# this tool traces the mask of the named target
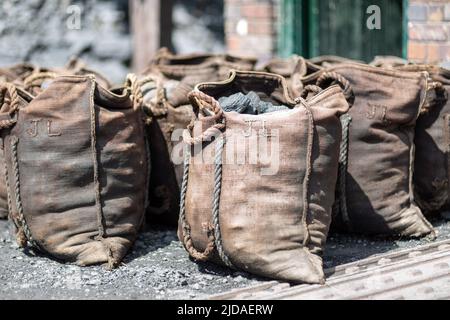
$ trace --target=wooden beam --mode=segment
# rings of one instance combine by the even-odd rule
[[[157,51],[161,44],[160,36],[161,32],[160,28],[161,24],[161,0],[129,0],[131,30],[133,38],[133,61],[132,65],[135,72],[140,72],[145,68],[152,57]]]

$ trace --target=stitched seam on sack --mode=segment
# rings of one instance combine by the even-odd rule
[[[295,101],[291,97],[289,93],[288,85],[284,77],[266,72],[247,71],[243,71],[233,70],[229,78],[225,80],[221,81],[213,82],[206,82],[198,84],[193,90],[202,91],[206,89],[214,89],[220,86],[228,85],[240,77],[249,78],[253,78],[259,80],[264,80],[277,82],[277,83],[283,90],[283,96],[285,99],[287,104],[294,106],[296,105]]]
[[[11,149],[12,163],[14,174],[13,174],[15,181],[15,197],[16,205],[18,216],[18,223],[24,233],[25,236],[29,243],[37,248],[41,248],[33,238],[30,230],[26,221],[23,211],[23,207],[20,192],[20,176],[19,165],[17,155],[17,146],[20,140],[16,137],[14,135],[11,139]]]
[[[450,114],[446,114],[445,116],[444,114],[444,130],[445,148],[447,167],[446,165],[447,177],[447,195],[450,194]],[[446,199],[445,203],[447,203],[449,199]]]
[[[338,169],[339,171],[338,178],[339,176],[339,183],[338,188],[340,200],[339,203],[339,207],[343,220],[347,227],[351,232],[352,228],[350,219],[348,213],[346,191],[346,183],[348,164],[349,140],[349,136],[350,126],[352,118],[349,114],[345,114],[341,116],[342,134],[343,132],[341,143],[339,165]]]
[[[303,183],[303,203],[302,222],[304,226],[305,232],[305,237],[303,243],[305,247],[308,245],[310,238],[308,226],[309,201],[309,186],[310,178],[312,170],[312,152],[314,141],[314,121],[312,113],[309,105],[305,101],[301,104],[304,106],[306,113],[308,117],[308,128],[307,145],[306,164],[306,168],[305,175]]]
[[[428,95],[430,92],[431,91],[429,87],[429,74],[426,72],[421,72],[421,76],[424,81],[425,81],[424,86],[425,88],[422,100],[420,101],[415,118],[411,121],[411,124],[416,124],[417,120],[418,119],[425,104],[427,100],[428,96]]]
[[[12,216],[12,204],[10,187],[8,171],[7,166],[6,156],[6,152],[4,152],[4,170],[5,180],[7,191],[7,199],[8,211],[8,215],[10,218],[14,223],[17,226],[15,221]]]
[[[409,168],[409,175],[408,179],[409,187],[409,197],[410,201],[409,206],[410,207],[415,204],[414,197],[413,182],[414,160],[415,151],[414,136],[414,131],[411,131],[410,134],[407,134],[410,143]],[[435,235],[435,231],[434,228],[428,221],[424,216],[419,207],[416,213],[420,220],[428,227],[431,234]]]
[[[104,238],[105,234],[104,218],[101,203],[101,198],[99,176],[99,167],[97,154],[96,139],[96,129],[95,106],[94,96],[95,90],[95,78],[91,76],[88,77],[91,86],[90,90],[89,99],[90,122],[91,130],[91,148],[93,160],[94,178],[95,199],[95,203],[97,218],[98,235],[95,240],[100,240]]]

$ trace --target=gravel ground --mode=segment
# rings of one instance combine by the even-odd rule
[[[189,260],[187,254],[178,241],[175,231],[159,228],[149,230],[141,234],[132,251],[126,258],[122,266],[112,271],[107,271],[101,266],[86,267],[82,268],[73,265],[63,264],[26,250],[19,249],[11,236],[10,227],[5,220],[0,222],[0,299],[202,299],[210,295],[228,291],[233,289],[257,284],[265,280],[240,272],[231,271],[218,266],[206,263],[198,264]],[[378,239],[335,234],[330,236],[324,258],[324,266],[329,267],[358,260],[372,255],[428,243],[427,239],[419,240]],[[438,240],[450,239],[450,222],[436,219],[433,223],[439,232]]]

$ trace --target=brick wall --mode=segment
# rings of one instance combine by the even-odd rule
[[[276,53],[276,24],[277,0],[225,0],[224,14],[225,16],[225,34],[228,51],[233,54],[248,55],[253,55],[264,58]]]
[[[408,11],[408,17],[409,21],[408,26],[409,35],[408,50],[408,58],[414,61],[421,62],[438,62],[450,60],[450,2],[447,0],[409,0],[410,5]]]

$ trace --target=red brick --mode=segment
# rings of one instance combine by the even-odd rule
[[[235,53],[240,51],[242,41],[244,40],[243,38],[237,35],[232,35],[228,34],[226,37],[226,41],[228,50],[231,52]]]
[[[255,35],[261,34],[266,35],[270,35],[274,34],[274,27],[273,23],[269,22],[261,21],[263,22],[257,21],[249,21],[249,25],[248,26],[249,34],[257,34]]]
[[[271,19],[274,15],[273,6],[269,4],[265,3],[258,4],[256,3],[254,4],[246,4],[242,5],[241,9],[241,13],[243,17],[252,18],[267,19]]]
[[[435,43],[428,43],[427,46],[427,62],[430,63],[434,63],[438,62],[442,60],[440,48],[441,47],[439,44]]]
[[[435,24],[431,25],[432,24],[418,23],[409,23],[408,27],[409,35],[409,39],[413,40],[428,41],[447,41],[448,37],[446,28],[444,23],[439,24]]]
[[[427,48],[426,44],[418,42],[410,41],[408,44],[408,59],[419,62],[424,62],[427,58]]]
[[[427,6],[425,5],[420,4],[416,3],[417,4],[410,4],[408,10],[408,17],[410,21],[426,21],[427,19]]]

